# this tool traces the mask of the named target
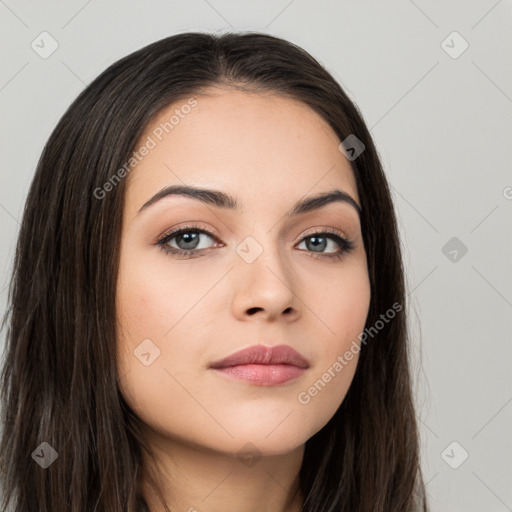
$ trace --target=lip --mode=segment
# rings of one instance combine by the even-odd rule
[[[224,358],[211,363],[210,368],[228,377],[258,385],[268,386],[281,384],[297,378],[304,373],[309,366],[309,362],[304,356],[288,345],[281,345],[269,347],[259,344],[238,351]]]

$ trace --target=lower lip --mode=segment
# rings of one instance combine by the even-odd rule
[[[231,378],[248,382],[256,385],[269,386],[281,384],[290,381],[299,377],[307,370],[292,365],[280,364],[273,365],[255,364],[245,364],[216,369],[214,370]]]

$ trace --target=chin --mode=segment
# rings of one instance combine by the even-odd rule
[[[220,439],[215,440],[211,438],[203,440],[214,449],[237,454],[241,451],[249,451],[253,450],[257,453],[264,456],[276,456],[286,454],[298,449],[305,444],[308,439],[315,433],[316,429],[299,421],[290,421],[286,420],[279,425],[282,418],[278,421],[252,422],[250,425],[244,424],[237,428],[233,424],[229,430],[233,437],[224,436]]]

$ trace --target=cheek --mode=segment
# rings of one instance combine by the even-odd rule
[[[135,258],[124,261],[120,266],[116,306],[118,321],[133,341],[149,338],[165,341],[172,337],[172,331],[198,304],[212,280],[211,272],[203,276],[197,269],[193,272],[184,266],[166,264],[165,259],[150,260],[143,264],[144,258]]]
[[[309,295],[316,309],[315,313],[322,321],[319,327],[324,332],[321,350],[321,358],[328,357],[333,363],[337,356],[347,350],[354,340],[358,340],[357,336],[363,331],[370,306],[371,292],[369,279],[366,267],[361,261],[340,273],[338,277],[331,279],[327,285],[313,296]]]
[[[315,431],[323,427],[329,420],[341,404],[351,384],[357,367],[361,346],[359,335],[363,332],[370,304],[371,292],[368,275],[365,266],[361,264],[348,268],[346,273],[342,273],[327,286],[313,294],[307,294],[311,301],[311,308],[321,321],[317,322],[317,328],[323,335],[315,337],[319,342],[316,348],[316,363],[310,377],[297,395],[297,401],[304,416],[309,418]]]
[[[205,291],[199,284],[202,277],[189,275],[185,272],[171,272],[163,265],[153,265],[137,264],[137,257],[133,262],[125,261],[120,265],[116,306],[118,322],[117,359],[120,390],[126,402],[141,420],[163,434],[179,430],[176,425],[182,421],[187,425],[201,425],[204,419],[201,415],[202,411],[190,397],[186,390],[196,393],[192,385],[198,371],[198,345],[190,342],[198,335],[193,329],[198,329],[204,318],[196,316],[203,311],[198,307],[198,301]],[[181,413],[176,420],[176,409]]]
[[[211,270],[200,271],[178,265],[171,268],[164,259],[142,263],[145,259],[134,251],[125,251],[125,256],[120,263],[116,302],[118,331],[117,348],[117,361],[123,394],[132,408],[140,413],[141,417],[147,412],[155,409],[155,404],[167,403],[172,398],[183,406],[190,397],[184,395],[183,390],[173,376],[180,382],[187,379],[193,381],[200,369],[201,353],[204,325],[212,322],[215,310],[206,307],[207,301],[202,298],[218,277],[212,275]]]

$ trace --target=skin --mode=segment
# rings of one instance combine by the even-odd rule
[[[297,487],[305,443],[329,421],[346,395],[357,366],[358,354],[307,404],[299,403],[298,394],[308,389],[351,345],[364,328],[370,301],[370,286],[360,222],[356,209],[346,203],[337,202],[293,218],[284,215],[300,199],[339,188],[360,204],[355,181],[348,159],[337,149],[340,141],[326,122],[304,103],[278,96],[216,87],[196,97],[197,105],[128,173],[116,304],[119,328],[117,344],[121,395],[143,423],[146,442],[156,453],[163,476],[160,481],[168,504],[173,510],[208,512],[218,511],[299,512],[303,497],[290,492]],[[288,344],[306,357],[311,365],[300,378],[274,386],[260,386],[227,378],[208,368],[211,362],[258,343],[269,345]],[[220,190],[235,197],[243,205],[240,211],[218,208],[186,196],[168,196],[137,213],[146,201],[166,186],[183,184]],[[164,235],[192,221],[215,236],[200,235],[199,257],[176,258],[154,243]],[[320,255],[338,252],[341,248],[333,238],[315,252],[308,237],[328,227],[353,241],[355,249],[331,260]],[[263,252],[250,264],[235,249],[248,235],[255,239]],[[161,353],[146,367],[133,352],[147,338]],[[159,123],[169,118],[186,100],[169,106],[147,126],[140,139],[141,144]],[[252,464],[244,463],[236,454],[250,442],[253,452]],[[146,496],[153,511],[164,510],[149,490]],[[167,244],[175,248],[186,248],[188,244],[175,238]]]

